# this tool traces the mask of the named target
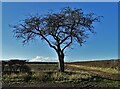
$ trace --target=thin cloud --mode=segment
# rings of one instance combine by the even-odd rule
[[[28,61],[31,62],[57,62],[58,61],[57,58],[51,57],[40,56],[36,56],[36,57]]]

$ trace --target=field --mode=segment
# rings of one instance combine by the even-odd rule
[[[26,64],[29,68],[31,72],[30,74],[24,73],[20,73],[14,74],[16,73],[7,74],[3,74],[2,81],[3,85],[3,89],[63,89],[61,88],[70,89],[92,89],[90,88],[99,89],[120,89],[120,60],[106,60],[102,61],[93,61],[81,62],[77,62],[65,63],[65,72],[63,73],[58,72],[58,65],[55,63],[26,63]]]

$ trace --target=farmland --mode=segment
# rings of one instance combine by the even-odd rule
[[[32,73],[19,73],[3,74],[2,78],[3,88],[4,89],[8,88],[9,89],[11,86],[11,89],[22,88],[22,89],[25,88],[31,89],[29,88],[44,89],[48,89],[52,87],[55,89],[59,87],[59,88],[63,88],[81,89],[79,88],[85,89],[96,88],[94,89],[105,88],[110,89],[114,88],[115,89],[119,89],[120,85],[120,60],[104,60],[100,61],[96,61],[78,62],[65,63],[65,71],[64,73],[60,73],[58,70],[58,66],[57,63],[42,63],[26,62],[26,64],[29,68],[31,72]]]

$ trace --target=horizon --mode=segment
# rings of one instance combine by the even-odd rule
[[[69,62],[78,60],[81,61],[91,60],[108,59],[106,60],[113,59],[119,59],[118,56],[118,10],[118,6],[117,2],[111,2],[113,3],[107,2],[101,2],[97,3],[97,2],[92,3],[86,2],[76,2],[78,3],[72,2],[53,3],[47,2],[30,3],[28,2],[14,2],[8,3],[10,2],[3,2],[2,5],[2,17],[3,15],[2,25],[3,29],[2,34],[2,41],[3,49],[2,51],[3,57],[1,58],[0,59],[6,59],[6,60],[11,58],[30,59],[33,61],[58,61],[57,58],[57,56],[54,50],[51,49],[46,42],[38,40],[37,40],[28,44],[24,46],[22,45],[20,39],[19,41],[14,38],[13,35],[12,30],[9,26],[9,24],[15,24],[21,20],[25,19],[28,15],[29,14],[35,14],[37,13],[41,15],[45,14],[50,10],[54,10],[52,11],[57,12],[62,8],[66,6],[70,6],[72,8],[82,8],[83,12],[88,13],[92,12],[99,16],[103,16],[104,17],[101,21],[100,23],[95,23],[95,32],[97,32],[97,34],[93,35],[91,34],[89,38],[88,40],[87,38],[87,43],[81,47],[80,47],[77,45],[73,45],[73,48],[75,49],[67,49],[65,55],[65,62],[67,61]]]
[[[96,61],[105,61],[116,60],[120,60],[119,58],[117,59],[112,58],[110,59],[94,59],[82,60],[77,60],[73,61],[75,60],[71,61],[64,61],[67,62],[83,62]],[[25,59],[15,58],[11,58],[9,59],[0,59],[0,61],[4,61],[17,60],[25,60],[27,62],[47,62],[45,63],[50,62],[55,62],[56,63],[57,62],[58,64],[58,61],[38,61],[40,60],[36,61],[38,60],[33,61],[29,59]]]

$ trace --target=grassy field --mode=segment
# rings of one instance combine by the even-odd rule
[[[101,87],[106,88],[104,87],[111,89],[109,88],[119,89],[120,85],[120,60],[106,60],[108,61],[103,60],[105,61],[101,61],[83,62],[65,63],[65,72],[63,73],[58,72],[58,65],[53,63],[54,64],[49,63],[45,64],[39,63],[27,63],[27,65],[31,70],[32,74],[21,73],[15,74],[14,73],[7,75],[9,74],[4,74],[2,78],[3,82],[3,88],[9,87],[13,87],[11,88],[14,89],[14,87],[22,87],[22,89],[25,88],[30,87],[34,88],[36,87],[42,89],[42,88],[50,86],[55,87],[76,87],[71,89],[77,89],[81,88],[84,89],[88,89],[92,87],[98,89]]]

